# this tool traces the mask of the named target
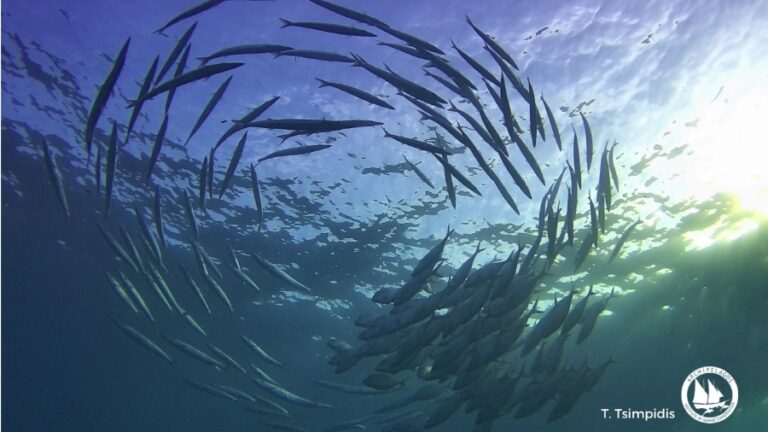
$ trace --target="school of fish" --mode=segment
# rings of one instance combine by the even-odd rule
[[[133,341],[176,369],[182,356],[219,371],[240,376],[241,387],[183,377],[189,388],[238,404],[255,413],[265,426],[281,431],[318,430],[291,415],[292,406],[334,410],[333,405],[301,395],[281,383],[278,374],[295,373],[277,354],[267,352],[253,335],[240,334],[241,341],[252,352],[252,358],[237,358],[210,337],[191,309],[214,315],[236,310],[224,272],[232,272],[247,290],[262,292],[261,284],[241,259],[271,275],[287,289],[311,293],[312,289],[257,252],[237,251],[225,244],[230,256],[214,257],[206,251],[221,248],[202,244],[197,218],[206,217],[206,200],[221,199],[239,175],[250,183],[259,231],[265,220],[257,168],[271,159],[309,155],[332,147],[328,144],[289,146],[257,158],[245,168],[240,164],[250,129],[278,130],[282,140],[359,128],[380,128],[381,140],[416,149],[425,159],[417,162],[402,155],[404,166],[431,190],[438,185],[419,166],[434,158],[443,170],[447,198],[456,209],[458,185],[481,197],[481,191],[451,158],[463,146],[512,211],[520,215],[519,197],[538,203],[537,230],[533,241],[515,246],[507,256],[479,264],[482,241],[457,269],[446,265],[445,251],[451,247],[452,228],[420,258],[399,288],[380,288],[372,297],[381,313],[360,315],[354,324],[362,329],[356,342],[333,339],[328,344],[332,351],[329,362],[338,375],[357,367],[370,369],[362,383],[311,380],[319,387],[351,395],[408,394],[368,416],[328,425],[327,431],[360,430],[378,426],[387,431],[421,431],[439,427],[461,410],[475,415],[476,430],[489,430],[501,417],[529,417],[547,408],[546,418],[553,422],[567,415],[585,393],[594,388],[613,359],[607,352],[599,363],[569,356],[569,344],[581,344],[589,337],[614,294],[595,295],[590,287],[575,287],[559,296],[548,293],[547,280],[551,270],[576,272],[607,232],[606,217],[619,190],[619,177],[614,160],[615,142],[596,154],[592,127],[582,112],[569,150],[551,108],[529,81],[523,81],[512,55],[467,16],[467,23],[485,44],[487,66],[451,41],[451,47],[466,64],[451,64],[441,48],[363,13],[323,0],[308,1],[348,21],[349,25],[281,19],[282,27],[371,39],[425,64],[422,71],[439,85],[439,92],[354,53],[342,54],[290,47],[269,41],[226,47],[200,59],[200,66],[188,68],[191,41],[198,23],[194,22],[182,35],[163,63],[155,56],[127,109],[131,112],[125,125],[112,120],[106,142],[100,142],[95,131],[128,58],[130,37],[122,45],[90,108],[82,137],[89,165],[93,162],[94,182],[105,220],[96,227],[120,265],[105,272],[106,283],[134,317],[131,322],[113,321]],[[396,95],[409,103],[433,130],[421,137],[401,136],[387,129],[386,113],[396,108],[379,96],[344,83],[318,77],[319,85],[383,109],[381,119],[264,118],[280,96],[270,96],[242,117],[233,121],[200,164],[197,184],[171,195],[182,195],[182,206],[173,206],[162,187],[152,182],[166,138],[174,93],[201,80],[228,74],[203,107],[184,144],[191,141],[218,105],[243,62],[223,62],[224,57],[262,55],[339,63],[341,67],[356,67],[385,82]],[[109,212],[118,204],[114,190],[123,145],[131,138],[143,105],[165,96],[165,110],[142,178],[154,193],[151,205],[133,208],[137,229],[109,226]],[[75,211],[67,200],[65,182],[49,143],[42,141],[45,169],[64,214],[68,217]],[[567,155],[559,177],[547,179],[530,149],[547,141]],[[189,228],[179,236],[194,254],[196,269],[182,263],[180,248],[169,246],[165,212],[181,213]],[[165,313],[174,315],[198,334],[198,341],[184,340],[167,333],[157,324]],[[220,4],[224,0],[207,0],[170,19],[156,31],[166,32]],[[216,152],[229,137],[240,135],[214,194]],[[614,261],[640,221],[623,228],[607,260]],[[528,183],[531,178],[549,188],[538,199]],[[520,98],[528,108],[524,116],[514,113],[512,100]],[[484,89],[495,107],[492,112],[481,98]],[[597,179],[594,190],[587,186],[591,174]]]

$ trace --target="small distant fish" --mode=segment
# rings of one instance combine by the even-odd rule
[[[133,339],[150,351],[166,360],[169,364],[174,364],[174,360],[161,348],[155,343],[143,334],[134,328],[113,318],[113,321],[127,334]]]
[[[245,375],[247,375],[247,371],[233,358],[218,347],[209,342],[207,344],[213,353],[217,356],[225,363],[231,367]]]
[[[203,306],[210,315],[212,312],[207,301],[198,285],[183,265],[180,262],[179,265],[180,269],[192,290],[198,298]]]
[[[252,163],[250,166],[250,174],[252,191],[254,198],[257,214],[258,219],[257,226],[257,231],[261,231],[261,227],[263,222],[263,209],[259,187],[257,174]]]
[[[198,203],[201,210],[204,211],[206,210],[205,203],[207,181],[208,167],[209,161],[207,155],[203,160],[199,174],[198,179],[198,198],[199,202]]]
[[[101,147],[97,145],[97,152],[95,164],[95,174],[94,172],[96,192],[97,199],[99,198],[101,193],[102,171],[102,154]]]
[[[167,336],[165,336],[166,340],[180,350],[201,362],[221,370],[225,369],[225,365],[211,356],[199,349],[179,339]]]
[[[58,200],[66,216],[69,217],[70,213],[68,201],[66,196],[65,189],[59,169],[55,159],[49,148],[47,141],[43,137],[42,143],[46,169],[50,180],[56,194]]]
[[[152,212],[156,230],[158,234],[160,241],[160,245],[162,249],[166,249],[167,243],[165,237],[165,233],[163,220],[163,216],[161,202],[162,198],[159,186],[156,186],[155,190],[153,206],[153,212]]]
[[[150,321],[154,322],[154,317],[149,308],[146,302],[141,294],[135,286],[122,272],[118,271],[118,274],[120,279],[128,290],[129,293],[134,300],[139,306]]]
[[[105,218],[108,216],[111,202],[117,161],[117,127],[116,122],[113,122],[112,129],[109,140],[108,151],[107,149],[106,171],[105,194],[105,210],[104,212]]]
[[[186,188],[183,191],[183,202],[187,218],[194,236],[195,240],[199,240],[199,230],[196,217],[188,194]]]
[[[164,116],[164,119],[157,133],[154,145],[152,150],[148,168],[146,178],[146,182],[149,186],[154,167],[159,157],[160,152],[163,142],[165,139],[165,134],[167,129],[168,121],[168,115],[167,112]]]
[[[104,82],[101,86],[93,103],[87,119],[85,133],[85,141],[86,151],[89,161],[91,152],[93,135],[97,123],[113,90],[124,65],[131,39],[129,37],[123,45],[114,62],[111,70]]]
[[[593,149],[593,138],[591,128],[587,119],[582,112],[580,114],[583,124],[585,130],[586,140],[586,152],[587,170],[589,171],[591,168],[594,150]]]
[[[208,274],[202,275],[208,284],[225,304],[226,304],[230,311],[234,310],[231,302],[228,296],[222,287]]]
[[[241,335],[242,340],[263,360],[273,365],[283,368],[285,368],[283,363],[275,359],[271,356],[255,342],[251,339],[244,335]]]
[[[313,401],[300,396],[280,386],[268,381],[253,377],[250,377],[252,381],[258,384],[261,388],[279,399],[299,405],[314,408],[322,408],[331,409],[333,405],[317,401]]]
[[[418,169],[418,167],[412,163],[403,155],[403,159],[405,160],[406,165],[408,165],[409,169],[410,169],[415,172],[418,177],[431,188],[434,188],[433,184],[430,181],[422,171]]]
[[[144,265],[138,250],[131,236],[121,223],[119,226],[121,235],[124,241],[127,246],[131,256],[134,261],[137,265],[140,271],[145,271]]]
[[[328,23],[312,22],[295,22],[280,18],[282,23],[281,28],[290,27],[299,27],[337,34],[349,36],[372,37],[376,37],[376,35],[370,32],[352,27]]]
[[[234,396],[212,385],[193,380],[181,379],[186,383],[195,389],[208,394],[216,396],[236,402],[237,402],[237,398]]]
[[[454,186],[451,174],[448,170],[447,166],[443,165],[444,180],[446,185],[446,190],[448,194],[449,199],[453,208],[456,209],[457,202],[455,186]],[[440,160],[439,156],[437,160]]]
[[[278,267],[257,254],[251,253],[251,255],[256,262],[262,267],[275,277],[286,283],[290,286],[301,291],[311,292],[311,289],[298,281]]]
[[[622,247],[631,234],[634,230],[641,222],[639,219],[628,226],[623,233],[617,242],[612,251],[608,261],[609,263],[613,261],[618,255]]]
[[[97,224],[98,229],[107,243],[120,259],[130,266],[135,272],[139,271],[138,265],[135,263],[128,253],[120,244],[107,230],[103,225]]]
[[[138,309],[131,298],[129,297],[128,293],[124,287],[120,283],[117,279],[108,272],[104,272],[107,278],[110,285],[118,296],[134,313],[138,313]]]

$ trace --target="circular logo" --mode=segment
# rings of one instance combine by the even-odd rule
[[[738,387],[732,376],[726,371],[720,368],[711,366],[705,366],[695,370],[688,375],[683,383],[681,393],[681,400],[685,410],[693,419],[702,423],[717,423],[723,421],[733,413],[738,403]]]

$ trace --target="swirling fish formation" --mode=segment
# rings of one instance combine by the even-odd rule
[[[475,423],[486,431],[502,416],[529,417],[554,400],[547,419],[556,420],[568,414],[581,396],[597,384],[612,359],[596,364],[567,357],[567,340],[579,330],[574,343],[581,344],[590,334],[613,293],[594,300],[592,289],[579,297],[576,287],[542,311],[537,305],[551,267],[564,260],[577,272],[606,231],[606,216],[620,187],[612,147],[607,142],[596,164],[592,130],[586,116],[580,115],[586,150],[582,153],[574,125],[571,157],[540,199],[536,238],[528,245],[517,245],[505,259],[495,259],[473,269],[482,245],[446,278],[445,252],[452,234],[451,228],[418,262],[400,288],[380,288],[371,300],[383,306],[382,313],[359,316],[354,324],[363,328],[358,347],[337,339],[328,343],[335,352],[330,362],[340,374],[373,357],[380,360],[360,386],[313,379],[318,386],[350,394],[387,394],[404,389],[406,380],[425,382],[415,393],[378,410],[373,416],[330,425],[329,430],[365,429],[364,423],[383,424],[390,431],[421,431],[439,426],[462,408],[477,413]],[[291,47],[271,42],[227,47],[202,58],[199,67],[186,70],[195,23],[184,33],[161,66],[159,55],[151,64],[131,105],[127,128],[113,121],[107,143],[97,142],[94,133],[127,60],[130,38],[123,44],[89,111],[83,137],[89,163],[96,143],[95,182],[106,219],[112,206],[121,146],[130,139],[144,104],[165,95],[165,115],[156,135],[143,179],[150,185],[163,148],[174,93],[201,80],[236,71],[245,63],[215,61],[232,56],[267,54],[352,65],[385,82],[427,122],[436,126],[426,138],[397,135],[382,128],[383,137],[436,159],[443,170],[448,199],[455,209],[458,197],[454,180],[479,197],[482,191],[450,160],[462,146],[469,152],[509,207],[519,215],[518,202],[490,161],[495,158],[524,197],[535,199],[524,174],[529,171],[544,187],[548,182],[531,149],[548,138],[540,106],[544,109],[554,143],[561,152],[564,144],[553,111],[528,80],[524,84],[512,55],[467,17],[467,23],[482,40],[499,76],[452,42],[452,47],[466,65],[451,64],[443,50],[429,42],[395,28],[372,16],[322,0],[309,0],[328,11],[369,27],[371,31],[339,24],[282,20],[282,26],[376,40],[385,35],[400,41],[379,43],[425,64],[423,72],[451,94],[447,97],[386,67],[379,67],[353,52],[347,55]],[[197,218],[206,215],[206,199],[214,199],[215,153],[227,139],[242,132],[217,191],[221,200],[238,171],[250,128],[282,131],[281,139],[388,125],[377,120],[349,119],[261,118],[280,98],[274,95],[231,124],[199,165],[196,201],[183,189],[183,214],[189,226],[187,238],[197,263],[198,275],[179,262],[176,249],[169,247],[164,225],[166,205],[160,185],[155,187],[149,224],[141,208],[134,208],[141,250],[135,243],[136,234],[120,225],[118,238],[105,223],[97,228],[124,268],[106,272],[107,283],[136,318],[159,324],[161,314],[173,314],[192,328],[204,342],[194,343],[162,333],[151,337],[136,328],[147,325],[114,320],[129,337],[175,368],[178,362],[168,347],[216,370],[234,372],[241,387],[183,378],[193,389],[237,403],[256,413],[265,425],[279,430],[304,431],[281,403],[326,410],[333,406],[292,392],[257,365],[235,357],[213,341],[185,304],[193,302],[206,314],[235,310],[219,266],[223,261],[249,291],[262,291],[233,248],[227,258],[213,258],[201,242]],[[260,230],[265,220],[256,166],[271,159],[312,154],[332,146],[326,144],[286,147],[263,156],[247,168]],[[54,153],[43,140],[45,166],[58,201],[67,217],[72,213]],[[320,84],[388,111],[396,108],[381,97],[343,83],[317,78]],[[251,253],[252,262],[292,289],[311,293],[311,289],[259,254]],[[186,143],[201,129],[229,87],[232,74],[216,89],[191,128]],[[244,345],[266,366],[282,371],[287,366],[260,346],[251,336],[240,335]],[[174,17],[157,31],[162,32],[221,4],[223,0],[208,0]],[[584,204],[585,176],[597,172],[594,196],[588,191],[589,226],[577,231],[576,221]],[[529,139],[512,104],[518,96],[527,107]],[[404,156],[404,165],[430,188],[436,187],[418,165]],[[616,243],[608,261],[613,261],[639,221],[630,225]],[[241,389],[250,381],[267,397]],[[479,95],[483,87],[492,100],[493,112]],[[423,408],[394,415],[388,413],[417,404]],[[182,295],[173,288],[178,279],[190,289]],[[478,141],[494,153],[490,160],[482,153]],[[461,71],[468,68],[481,79],[473,80]],[[470,109],[460,109],[455,102],[469,103]]]

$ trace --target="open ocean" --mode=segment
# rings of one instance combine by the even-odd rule
[[[11,432],[54,431],[768,431],[768,144],[764,127],[768,112],[768,1],[467,1],[236,0],[222,1],[2,0],[2,430]]]

